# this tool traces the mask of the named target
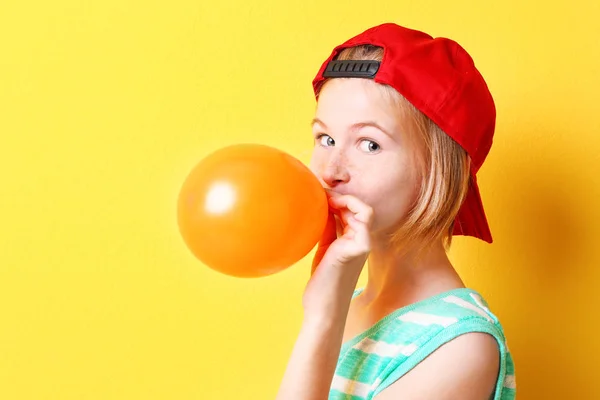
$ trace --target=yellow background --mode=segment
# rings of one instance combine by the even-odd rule
[[[0,14],[0,399],[273,399],[301,322],[301,295],[309,273],[309,256],[292,268],[269,278],[247,280],[230,278],[209,270],[192,257],[179,238],[175,218],[176,195],[188,171],[207,153],[234,142],[258,142],[276,146],[307,162],[311,147],[309,124],[315,106],[309,82],[334,45],[371,26],[388,20],[457,40],[471,53],[488,82],[498,105],[498,123],[494,147],[479,176],[482,195],[495,239],[493,246],[467,238],[457,238],[451,255],[466,282],[483,293],[503,322],[517,366],[518,394],[521,399],[600,399],[598,384],[600,264],[600,133],[600,4],[595,0],[543,1],[372,1],[230,2],[174,0],[168,2],[129,0],[1,2]]]

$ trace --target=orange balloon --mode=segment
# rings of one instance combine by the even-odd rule
[[[228,275],[240,277],[259,277],[273,274],[291,266],[308,254],[318,242],[325,227],[328,214],[327,198],[324,189],[311,171],[299,160],[281,151],[264,145],[252,144],[242,144],[223,148],[209,155],[193,168],[182,187],[178,199],[178,223],[180,232],[187,246],[198,259],[211,268]]]

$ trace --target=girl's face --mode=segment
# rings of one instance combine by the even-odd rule
[[[379,84],[367,79],[343,79],[337,78],[327,82],[321,90],[312,129],[315,142],[310,167],[325,188],[334,193],[354,195],[374,209],[373,233],[387,232],[403,220],[416,198],[419,188],[420,176],[417,164],[422,147],[421,143],[409,134],[405,128],[411,125],[403,119],[398,106],[391,101],[378,86]]]

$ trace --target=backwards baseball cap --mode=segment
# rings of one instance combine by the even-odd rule
[[[378,83],[391,86],[437,125],[466,151],[471,159],[470,179],[468,192],[455,220],[453,235],[473,236],[492,244],[492,238],[479,191],[476,175],[488,154],[491,147],[495,126],[496,112],[494,102],[486,83],[466,50],[454,41],[446,38],[434,38],[427,34],[391,23],[386,23],[369,29],[334,48],[330,56],[322,65],[313,82],[313,89],[317,98],[322,84],[327,78],[348,77],[371,79]],[[373,45],[383,48],[382,62],[367,60],[334,60],[341,50],[360,45]]]

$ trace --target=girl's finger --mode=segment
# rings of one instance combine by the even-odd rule
[[[341,209],[346,208],[354,214],[354,216],[357,220],[370,225],[373,215],[373,211],[371,207],[367,205],[356,197],[351,195],[341,195],[339,196],[331,197],[329,204],[334,208]]]
[[[346,209],[342,210],[341,210],[339,214],[342,221],[344,225],[347,225],[348,223],[348,219],[354,217],[354,214],[350,211]]]
[[[342,227],[346,225],[347,223],[347,219],[354,214],[351,211],[344,207],[340,208],[335,207],[334,202],[334,204],[330,204],[329,208],[331,213],[333,213],[341,223]]]
[[[353,218],[348,218],[348,227],[352,232],[352,237],[355,242],[364,248],[362,251],[366,252],[370,250],[370,237],[369,230],[366,224]]]

